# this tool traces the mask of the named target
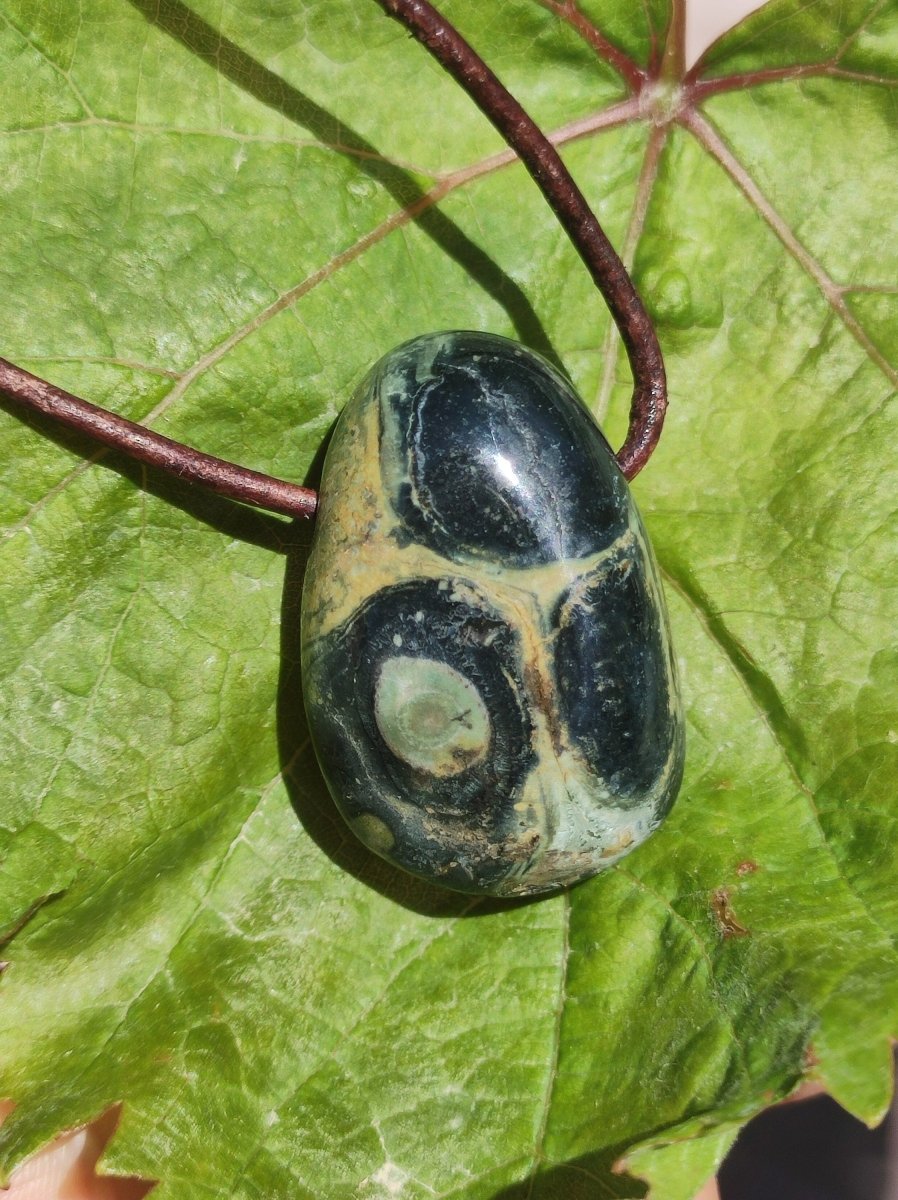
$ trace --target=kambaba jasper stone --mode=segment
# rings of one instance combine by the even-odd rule
[[[656,566],[639,515],[608,443],[566,379],[537,354],[505,338],[472,331],[419,336],[379,361],[342,413],[326,456],[316,531],[303,594],[302,657],[306,709],[319,762],[337,806],[357,836],[374,851],[410,872],[459,891],[514,897],[553,890],[593,875],[634,848],[660,824],[674,801],[683,773],[684,731],[665,608]]]

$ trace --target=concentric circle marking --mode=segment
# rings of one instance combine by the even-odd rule
[[[451,666],[433,659],[397,655],[386,660],[380,670],[375,689],[375,717],[380,734],[393,754],[412,768],[440,776],[454,775],[469,767],[486,753],[490,739],[490,716],[475,685]]]

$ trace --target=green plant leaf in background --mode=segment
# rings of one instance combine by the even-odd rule
[[[635,486],[666,577],[689,714],[689,759],[682,797],[663,831],[616,868],[563,896],[528,904],[476,904],[403,879],[352,843],[326,797],[306,738],[297,670],[297,610],[308,530],[191,492],[54,433],[2,414],[0,918],[8,963],[0,992],[0,1091],[18,1105],[1,1132],[7,1170],[58,1132],[125,1102],[105,1169],[159,1179],[162,1197],[511,1200],[642,1195],[685,1200],[713,1170],[742,1121],[811,1072],[864,1120],[880,1118],[890,1095],[889,1035],[898,1031],[895,781],[898,777],[896,529],[896,6],[879,0],[776,0],[720,42],[684,85],[666,3],[452,0],[447,11],[557,142],[610,235],[631,261],[665,348],[673,400],[661,450]],[[313,0],[2,0],[0,352],[60,385],[205,450],[293,480],[306,476],[333,417],[372,362],[404,338],[439,328],[477,328],[515,336],[560,361],[615,438],[622,430],[630,387],[603,305],[536,190],[468,100],[373,2]]]

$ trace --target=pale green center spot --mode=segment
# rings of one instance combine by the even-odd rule
[[[394,755],[414,768],[436,775],[452,775],[466,769],[486,753],[490,739],[490,722],[488,712],[474,684],[455,669],[436,660],[398,655],[387,660],[381,668],[375,690],[375,718],[382,737]]]

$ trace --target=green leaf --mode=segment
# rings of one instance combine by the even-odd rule
[[[609,234],[631,262],[665,347],[672,403],[662,446],[636,488],[666,578],[689,718],[688,770],[680,800],[663,830],[619,866],[564,896],[529,904],[491,905],[432,891],[368,856],[345,832],[322,786],[306,737],[297,667],[298,603],[309,531],[211,498],[3,413],[0,569],[3,783],[0,798],[0,936],[5,937],[0,1091],[18,1104],[0,1135],[7,1170],[58,1133],[123,1100],[125,1112],[105,1169],[159,1179],[162,1197],[457,1197],[461,1200],[643,1195],[689,1200],[746,1119],[812,1072],[854,1113],[875,1122],[890,1100],[889,1036],[898,1032],[898,903],[896,591],[896,98],[898,30],[894,6],[863,0],[813,6],[777,0],[718,43],[687,87],[668,77],[627,100],[638,70],[669,71],[666,4],[592,0],[580,10],[537,0],[453,1],[451,16],[557,140]],[[614,437],[623,431],[630,383],[603,305],[539,194],[471,103],[373,2],[157,0],[2,0],[0,39],[6,98],[0,120],[2,354],[73,391],[208,451],[292,480],[304,478],[338,409],[374,360],[405,338],[438,328],[478,328],[515,336],[561,362]]]

